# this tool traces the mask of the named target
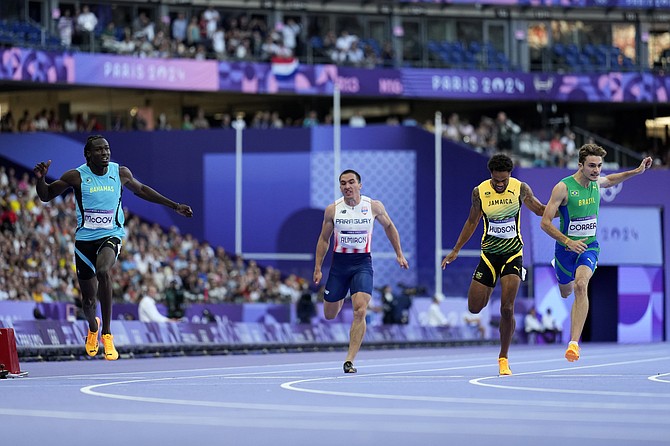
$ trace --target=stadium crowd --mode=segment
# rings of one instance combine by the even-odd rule
[[[294,303],[300,298],[306,281],[294,275],[283,277],[280,271],[270,266],[262,268],[255,262],[229,255],[222,247],[214,247],[187,234],[181,234],[176,227],[164,229],[157,225],[148,223],[126,212],[126,224],[127,236],[113,275],[115,279],[113,294],[115,302],[138,302],[147,288],[153,285],[162,293],[175,282],[189,302],[253,302]],[[74,302],[79,295],[74,262],[74,237],[76,222],[74,203],[71,196],[60,197],[45,206],[35,193],[35,179],[26,172],[18,176],[14,168],[0,166],[0,230],[3,234],[0,238],[0,300],[13,300],[43,302],[58,301]]]

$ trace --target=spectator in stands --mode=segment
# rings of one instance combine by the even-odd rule
[[[452,141],[461,142],[462,138],[460,132],[460,116],[456,113],[450,114],[444,127],[443,136]]]
[[[440,303],[444,300],[444,296],[440,294],[435,294],[432,299],[432,301],[427,312],[426,319],[426,325],[435,327],[440,326],[449,326],[449,321],[442,311],[440,307]]]
[[[552,343],[557,342],[562,342],[562,329],[559,325],[555,318],[553,317],[551,308],[547,306],[545,313],[542,317],[542,324],[544,329],[545,335],[545,340]]]
[[[0,132],[16,132],[16,124],[11,110],[1,117],[0,122]]]
[[[512,375],[508,362],[508,352],[515,331],[514,304],[521,281],[526,277],[523,265],[522,250],[523,244],[518,225],[522,203],[539,217],[546,207],[534,196],[530,186],[510,176],[514,166],[510,156],[502,154],[492,156],[488,163],[491,178],[482,182],[473,189],[471,198],[472,204],[466,221],[452,251],[444,258],[441,265],[443,269],[457,258],[461,249],[472,236],[479,223],[480,217],[484,220],[487,230],[481,243],[481,259],[473,275],[468,294],[468,310],[477,315],[487,304],[499,278],[502,290],[500,312],[501,317],[499,330],[501,344],[498,361],[500,375]]]
[[[190,114],[186,113],[183,115],[181,129],[184,130],[194,130],[195,128],[192,121]]]
[[[114,53],[118,52],[118,48],[119,42],[116,35],[116,27],[113,21],[108,22],[100,36],[101,40],[101,47],[103,52],[112,52]]]
[[[91,11],[88,5],[83,5],[81,13],[77,17],[77,30],[81,36],[84,46],[92,52],[94,49],[94,41],[95,37],[94,32],[98,22],[97,16]]]
[[[77,124],[75,120],[72,116],[73,115],[68,115],[65,120],[63,124],[63,130],[66,132],[76,132],[77,130]]]
[[[186,42],[189,47],[194,48],[199,42],[200,44],[201,38],[200,29],[198,24],[198,20],[196,16],[192,16],[189,23],[187,27]]]
[[[212,35],[212,48],[217,58],[221,60],[226,58],[226,52],[225,31],[221,25],[219,25]]]
[[[319,125],[319,122],[317,113],[315,110],[311,110],[308,114],[303,120],[302,125],[304,127],[314,127]]]
[[[296,313],[299,323],[304,324],[311,324],[312,319],[316,314],[316,307],[314,301],[313,296],[308,286],[307,282],[303,282],[302,287],[302,292],[297,302],[296,307]]]
[[[401,302],[394,294],[390,285],[385,285],[379,290],[381,295],[381,305],[383,313],[383,318],[382,323],[386,325],[398,324],[402,324],[403,314],[403,310]]]
[[[463,318],[464,326],[472,332],[473,332],[476,337],[483,340],[486,336],[486,329],[482,323],[479,314],[476,314],[470,311],[465,311],[463,314]]]
[[[537,344],[537,339],[538,335],[543,335],[544,331],[544,328],[541,322],[538,318],[535,308],[531,308],[524,318],[524,330],[527,336],[527,340],[529,344]]]
[[[177,16],[173,22],[171,27],[172,33],[172,38],[181,43],[186,41],[188,22],[184,12],[178,12]]]
[[[298,55],[298,46],[300,34],[302,29],[301,25],[296,22],[294,18],[290,17],[286,19],[286,23],[279,27],[279,31],[281,32],[283,45],[287,48],[291,55]]]
[[[43,202],[51,201],[72,187],[78,204],[77,211],[78,228],[76,233],[75,250],[77,274],[82,295],[82,307],[88,320],[89,330],[86,342],[86,350],[89,357],[98,354],[98,333],[101,331],[106,360],[118,359],[111,332],[112,294],[112,281],[111,270],[117,259],[125,233],[124,224],[125,217],[121,204],[121,191],[124,186],[142,199],[169,207],[181,215],[192,218],[193,213],[190,206],[172,201],[136,179],[128,168],[110,161],[111,155],[109,144],[105,138],[99,135],[89,136],[84,148],[85,164],[65,172],[59,179],[47,185],[46,178],[52,160],[41,162],[34,167],[37,194]],[[102,328],[96,314],[96,299],[100,301],[102,317]],[[83,189],[82,184],[88,185]]]
[[[361,66],[365,59],[365,55],[362,49],[360,48],[358,40],[353,40],[349,48],[344,55],[344,62],[351,65],[357,66]]]
[[[204,22],[205,26],[205,34],[207,39],[211,39],[219,24],[220,20],[220,15],[218,11],[212,5],[208,5],[206,9],[202,14],[202,18]]]
[[[16,212],[8,205],[2,205],[2,211],[0,214],[0,230],[9,238],[16,230],[16,226],[18,219]]]
[[[385,41],[382,47],[381,56],[382,63],[384,67],[393,67],[395,64],[395,54],[392,43],[388,41]]]
[[[61,44],[67,48],[71,47],[74,28],[74,21],[71,15],[72,14],[71,10],[68,8],[63,10],[63,12],[58,21],[57,26],[61,42]]]
[[[564,156],[566,160],[574,159],[574,156],[576,152],[576,143],[575,141],[576,137],[575,133],[568,128],[566,128],[563,135],[560,140],[564,148]]]
[[[514,141],[517,135],[521,132],[521,128],[510,119],[507,116],[505,112],[502,111],[498,113],[495,121],[496,137],[498,150],[507,152],[511,152],[514,148]]]
[[[382,225],[396,255],[396,260],[402,269],[408,269],[409,265],[403,254],[398,231],[389,216],[382,202],[361,196],[361,176],[353,170],[345,170],[339,177],[340,189],[344,197],[327,206],[320,234],[317,243],[313,279],[316,284],[321,283],[323,261],[330,245],[331,236],[335,233],[336,241],[324,299],[324,317],[330,321],[339,314],[346,296],[350,291],[354,314],[351,326],[349,347],[343,367],[345,373],[356,373],[353,362],[360,348],[366,329],[365,316],[371,297],[373,286],[373,274],[370,250],[370,242],[375,219]],[[346,218],[339,218],[344,211]]]
[[[183,307],[184,301],[184,293],[178,280],[174,277],[170,282],[165,291],[165,298],[168,309],[168,317],[172,319],[181,319],[184,315],[184,311]]]
[[[210,127],[208,119],[205,117],[205,113],[203,108],[198,108],[197,111],[195,119],[193,121],[193,125],[195,129],[209,129]]]
[[[166,322],[173,322],[173,320],[159,312],[157,305],[157,301],[159,300],[159,296],[157,288],[153,285],[149,285],[146,290],[146,292],[140,300],[138,307],[138,317],[140,322],[157,322],[161,323]]]
[[[362,114],[360,110],[356,109],[351,117],[350,116],[349,122],[349,126],[352,127],[361,128],[366,126],[366,120],[364,116]]]
[[[561,141],[561,136],[559,132],[555,132],[552,138],[549,143],[549,150],[551,158],[551,162],[552,166],[559,167],[565,167],[565,148]]]

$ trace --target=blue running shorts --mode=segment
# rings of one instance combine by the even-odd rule
[[[363,292],[371,295],[373,290],[373,272],[371,256],[369,253],[333,253],[333,259],[325,289],[324,300],[331,302],[336,302],[345,298],[348,291],[352,295],[358,292]]]
[[[558,243],[555,244],[555,261],[554,267],[557,279],[559,284],[567,284],[574,281],[577,268],[581,265],[587,266],[594,272],[596,268],[600,251],[598,241],[594,241],[588,245],[587,249],[584,253],[580,254],[570,251],[564,246]]]

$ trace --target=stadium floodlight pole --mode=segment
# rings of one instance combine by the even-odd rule
[[[435,113],[435,207],[435,259],[434,263],[435,267],[435,294],[442,294],[443,279],[441,266],[442,254],[442,115],[439,111]]]
[[[236,151],[235,198],[235,252],[237,256],[242,256],[242,170],[242,143],[243,141],[242,134],[246,124],[243,118],[243,114],[238,114],[236,119],[232,125],[236,132],[235,147]]]
[[[340,92],[336,79],[333,94],[333,119],[334,123],[333,127],[334,131],[333,138],[333,157],[334,179],[334,200],[338,200],[340,193],[339,182],[339,178],[341,163],[341,119],[340,96]]]

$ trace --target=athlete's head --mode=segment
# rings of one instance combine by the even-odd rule
[[[603,159],[607,152],[602,147],[595,144],[584,144],[579,151],[579,172],[590,181],[596,181],[600,175],[603,163]]]
[[[360,183],[361,181],[361,179],[360,174],[355,171],[351,169],[347,169],[340,174],[339,179],[341,181],[343,176],[347,174],[353,174],[356,178],[357,182]]]
[[[583,165],[585,161],[588,156],[597,156],[603,158],[608,154],[604,148],[596,144],[584,144],[579,150],[579,156],[578,163]]]
[[[488,164],[488,168],[491,174],[491,185],[497,193],[503,193],[506,189],[509,183],[509,179],[514,166],[513,161],[507,155],[501,154],[497,154],[490,158]]]
[[[88,161],[90,157],[90,153],[91,151],[94,147],[94,143],[99,140],[103,139],[105,138],[101,135],[92,135],[87,138],[87,141],[84,148],[84,155],[86,160]]]
[[[496,154],[490,158],[488,164],[488,168],[491,173],[496,172],[512,172],[514,165],[512,160],[509,156],[502,154]]]
[[[339,177],[340,189],[342,194],[345,198],[351,198],[356,199],[360,195],[360,191],[362,187],[360,175],[356,171],[348,169],[342,172]]]
[[[88,137],[84,150],[84,154],[87,164],[91,165],[92,164],[99,165],[99,167],[106,167],[110,159],[110,155],[109,144],[103,136],[99,135],[93,135]]]

